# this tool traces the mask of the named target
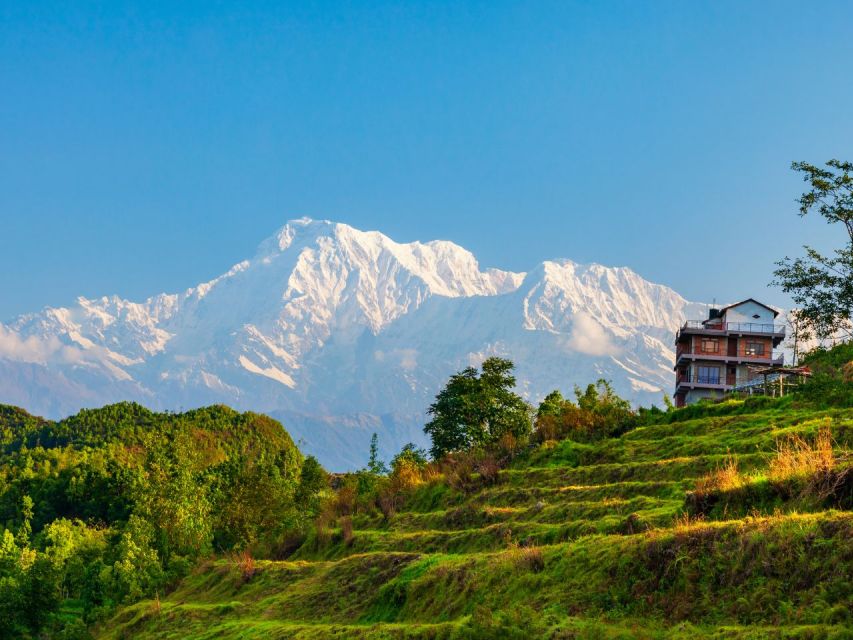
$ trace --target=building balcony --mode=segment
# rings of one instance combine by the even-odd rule
[[[699,388],[721,390],[729,390],[738,382],[734,376],[716,375],[706,376],[685,372],[677,376],[676,383],[676,391]]]
[[[779,355],[774,358],[772,353],[763,354],[745,349],[740,349],[735,353],[721,351],[704,351],[700,348],[696,349],[686,346],[679,346],[676,350],[676,366],[685,361],[696,361],[700,360],[736,364],[754,364],[768,366],[782,366],[784,362],[784,355]]]
[[[714,336],[743,335],[756,335],[772,337],[780,341],[784,338],[786,330],[785,325],[765,323],[739,322],[718,322],[686,321],[679,330],[677,334],[677,340],[683,335],[710,335]]]

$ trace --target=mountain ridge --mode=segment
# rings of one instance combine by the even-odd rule
[[[577,263],[568,259],[546,260],[525,273],[482,268],[472,252],[447,240],[399,243],[377,231],[361,231],[343,223],[303,218],[288,222],[259,244],[255,254],[213,279],[177,293],[161,293],[136,303],[116,295],[77,299],[76,304],[23,315],[0,327],[0,401],[25,406],[49,417],[61,417],[81,408],[128,399],[159,409],[177,409],[213,403],[269,412],[287,425],[323,463],[333,469],[362,465],[370,430],[374,424],[387,454],[409,441],[423,442],[422,426],[425,408],[449,374],[493,354],[516,360],[520,392],[533,402],[549,391],[608,376],[619,391],[636,402],[659,402],[672,377],[671,334],[685,318],[704,314],[707,305],[689,302],[670,288],[647,281],[629,268]],[[328,452],[325,442],[343,443]]]

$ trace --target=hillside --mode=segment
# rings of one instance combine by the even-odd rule
[[[672,383],[673,331],[687,318],[705,317],[705,306],[689,302],[668,287],[650,282],[628,268],[547,259],[523,274],[482,267],[470,250],[446,241],[400,243],[376,231],[362,231],[341,223],[303,219],[291,221],[258,245],[255,254],[210,280],[176,293],[163,293],[139,302],[113,296],[81,298],[66,306],[48,308],[0,323],[0,400],[57,420],[88,407],[131,400],[156,410],[176,411],[213,404],[266,413],[287,424],[292,436],[332,471],[360,468],[372,432],[379,432],[384,455],[391,456],[409,441],[424,445],[423,411],[449,374],[491,355],[514,355],[521,394],[532,403],[558,385],[583,383],[605,376],[622,396],[641,404],[656,403]]]
[[[533,447],[500,471],[484,468],[471,475],[456,465],[414,484],[394,509],[363,509],[342,496],[315,533],[285,560],[259,560],[251,566],[231,558],[204,564],[158,601],[145,600],[123,609],[96,629],[96,638],[608,638],[651,637],[789,638],[853,638],[853,480],[847,471],[853,438],[853,408],[810,408],[790,399],[772,400],[758,398],[668,412],[621,436],[592,442],[547,441]]]
[[[266,416],[213,406],[182,413],[158,413],[128,402],[81,412],[58,422],[42,419],[16,407],[0,406],[0,603],[0,638],[89,638],[85,625],[109,615],[119,606],[176,585],[200,559],[247,547],[272,549],[282,545],[289,535],[306,529],[316,517],[321,495],[327,485],[326,474],[313,458],[304,458],[280,423]]]

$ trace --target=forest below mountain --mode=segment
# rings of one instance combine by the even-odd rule
[[[634,410],[603,381],[575,391],[573,401],[553,392],[533,411],[512,393],[512,363],[496,358],[453,376],[430,409],[431,454],[408,445],[386,465],[373,445],[368,466],[355,473],[328,475],[313,458],[303,458],[281,425],[265,416],[215,406],[179,414],[153,413],[136,404],[117,404],[52,423],[12,407],[0,408],[0,513],[5,526],[0,543],[0,636],[28,638],[476,638],[757,637],[847,638],[853,636],[853,476],[850,472],[853,429],[853,351],[849,344],[808,355],[813,378],[787,398],[739,397],[682,408]]]

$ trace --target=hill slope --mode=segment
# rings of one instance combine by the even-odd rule
[[[853,484],[844,463],[853,442],[853,409],[813,410],[795,407],[790,400],[758,400],[679,411],[662,417],[662,422],[592,444],[564,441],[537,446],[489,483],[477,475],[466,484],[444,476],[419,487],[388,520],[377,514],[354,514],[352,532],[336,529],[327,537],[310,538],[289,560],[260,562],[251,574],[225,559],[204,566],[156,604],[148,600],[122,610],[98,630],[98,638],[405,638],[804,637],[849,638],[853,632]],[[811,443],[823,433],[822,456],[835,462],[821,470],[779,476],[780,443]],[[827,427],[834,437],[834,452],[826,450]],[[830,481],[828,490],[816,490],[815,479]]]

